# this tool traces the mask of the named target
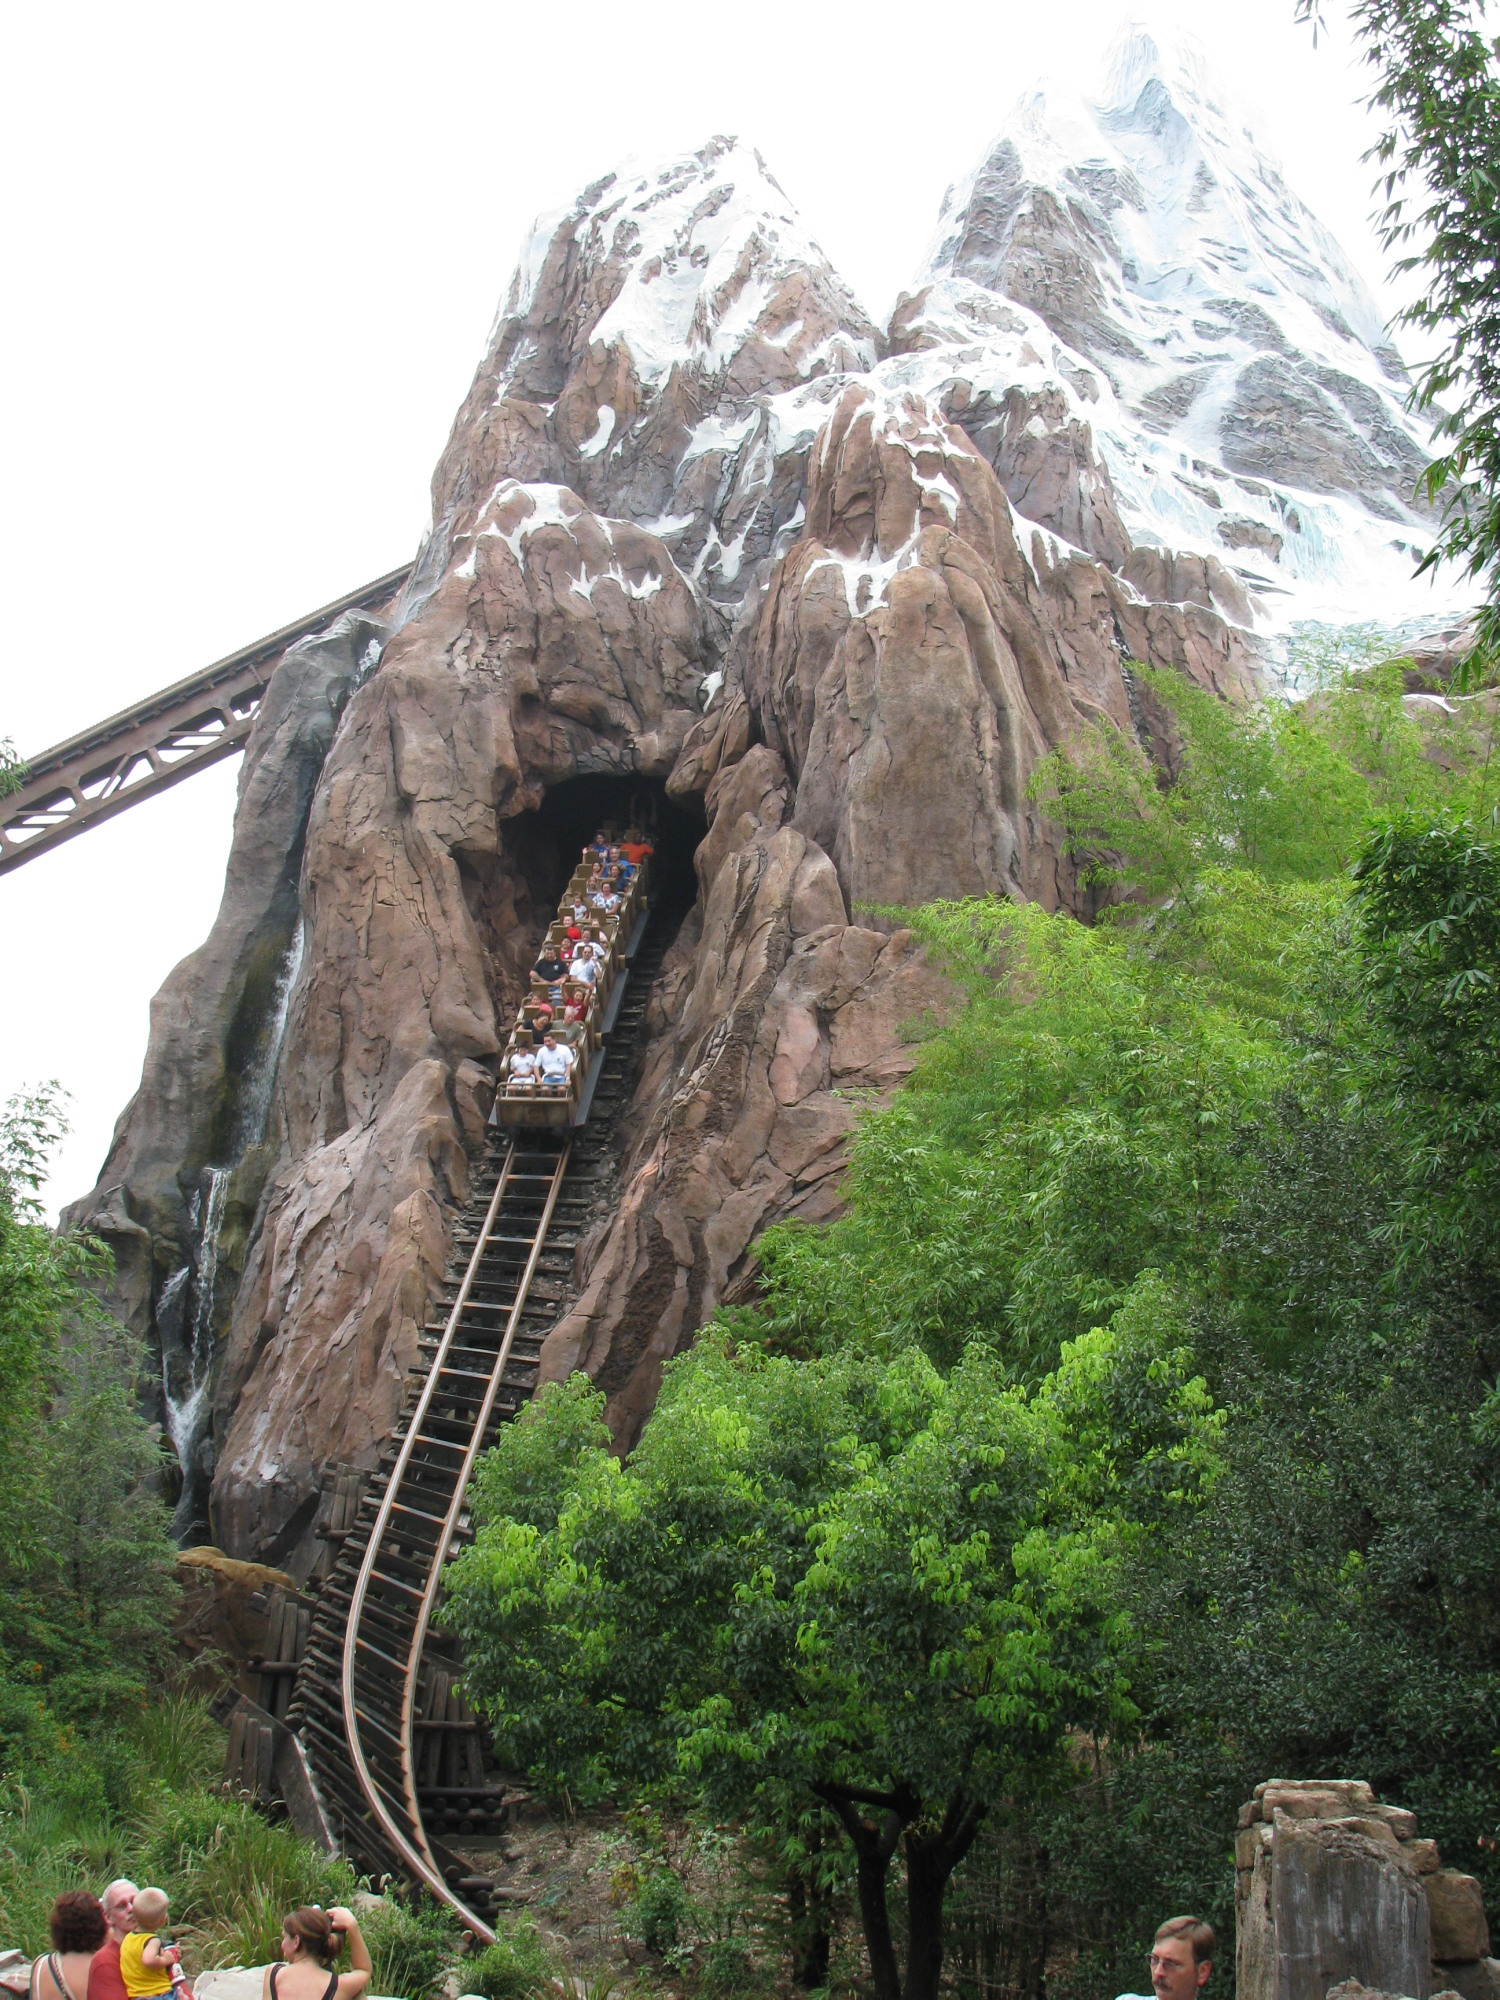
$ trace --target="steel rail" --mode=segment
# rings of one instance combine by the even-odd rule
[[[441,1531],[410,1644],[400,1731],[402,1767],[408,1805],[415,1826],[422,1828],[415,1783],[414,1730],[420,1656],[442,1584],[443,1569],[496,1400],[503,1385],[503,1375],[543,1250],[564,1179],[573,1142],[568,1136],[560,1148],[535,1235],[503,1333],[491,1376],[475,1421],[471,1440],[456,1482],[454,1498]],[[483,1236],[477,1244],[471,1270],[483,1251]],[[440,1364],[434,1356],[434,1375]],[[418,1834],[425,1844],[425,1831]]]
[[[352,1591],[345,1624],[341,1684],[346,1738],[358,1786],[379,1827],[408,1867],[434,1896],[452,1908],[467,1928],[487,1943],[494,1942],[494,1931],[452,1891],[428,1851],[419,1815],[413,1810],[413,1824],[422,1843],[420,1851],[396,1821],[371,1769],[360,1738],[355,1682],[356,1657],[362,1612],[400,1485],[411,1462],[425,1416],[435,1396],[444,1358],[450,1353],[462,1313],[474,1283],[495,1218],[508,1187],[518,1149],[513,1141],[495,1188],[460,1287],[384,1491]],[[445,1524],[442,1545],[446,1544],[465,1493],[460,1484]],[[414,1797],[409,1767],[410,1730],[404,1734],[403,1776],[409,1799]]]

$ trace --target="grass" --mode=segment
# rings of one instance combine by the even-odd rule
[[[59,1893],[85,1885],[99,1892],[109,1880],[125,1872],[131,1853],[125,1831],[99,1818],[80,1823],[62,1802],[32,1793],[12,1782],[0,1792],[0,1947],[18,1946],[33,1955],[48,1947],[48,1916]]]
[[[97,1892],[118,1875],[164,1887],[171,1900],[170,1929],[183,1945],[187,1968],[263,1963],[275,1956],[283,1914],[300,1904],[346,1902],[360,1885],[348,1864],[331,1860],[284,1825],[271,1824],[250,1802],[226,1797],[215,1788],[223,1757],[223,1735],[199,1698],[170,1692],[155,1698],[113,1730],[70,1745],[61,1781],[29,1788],[13,1781],[0,1788],[0,1947],[18,1946],[32,1955],[47,1948],[49,1910],[62,1891],[85,1887]]]
[[[346,1862],[333,1860],[285,1826],[270,1823],[248,1802],[201,1790],[172,1798],[150,1827],[143,1845],[143,1874],[167,1889],[172,1898],[172,1921],[190,1965],[262,1964],[277,1956],[282,1917],[290,1910],[307,1902],[325,1906],[348,1901],[360,1882]]]

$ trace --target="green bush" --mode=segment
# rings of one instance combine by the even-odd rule
[[[464,1962],[459,1974],[468,1992],[484,1996],[484,2000],[531,2000],[531,1996],[546,1992],[555,1980],[556,1969],[552,1953],[527,1913],[497,1919],[495,1942]]]
[[[755,1966],[748,1948],[743,1940],[732,1936],[715,1939],[705,1947],[701,1962],[701,1984],[704,1992],[721,2000],[733,2000],[754,1990],[758,1983]]]
[[[447,1910],[428,1904],[412,1904],[389,1897],[360,1924],[374,1966],[370,1992],[403,2000],[419,2000],[436,1986],[456,1961],[459,1939],[456,1923]]]
[[[664,1953],[677,1946],[692,1931],[694,1913],[692,1899],[680,1878],[671,1869],[661,1868],[649,1876],[622,1913],[622,1926],[628,1935],[639,1940],[650,1951]]]

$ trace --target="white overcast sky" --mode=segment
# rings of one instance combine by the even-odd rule
[[[262,0],[12,7],[0,42],[6,311],[0,323],[7,604],[0,669],[0,733],[32,753],[408,559],[425,525],[427,484],[530,219],[632,154],[673,153],[729,131],[757,144],[816,239],[879,316],[919,265],[946,185],[970,169],[1016,96],[1046,74],[1087,86],[1123,21],[1189,25],[1253,115],[1264,142],[1384,299],[1363,150],[1373,135],[1339,0],[1325,0],[1332,33],[1316,51],[1290,0],[1171,0],[1132,7],[1115,0],[873,0],[854,10],[768,0],[751,7],[687,0],[516,6],[512,0]],[[238,765],[231,762],[0,879],[0,1096],[52,1076],[72,1092],[73,1133],[56,1165],[53,1201],[86,1191],[140,1071],[150,997],[174,962],[203,938],[218,902]]]

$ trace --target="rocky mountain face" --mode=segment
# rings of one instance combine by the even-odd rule
[[[1412,495],[1426,461],[1425,436],[1401,407],[1410,383],[1372,297],[1335,242],[1256,143],[1244,114],[1189,40],[1159,40],[1137,29],[1118,44],[1102,98],[1040,89],[1022,100],[976,172],[949,192],[921,286],[897,306],[891,342],[910,357],[903,373],[967,430],[994,463],[1016,508],[1123,569],[1153,595],[1164,553],[1190,551],[1209,563],[1209,594],[1230,615],[1272,629],[1296,619],[1409,618],[1441,609],[1428,584],[1412,585],[1410,556],[1430,546],[1430,525]]]
[[[1159,742],[1161,721],[1126,662],[1147,660],[1234,699],[1255,685],[1254,603],[1237,568],[1209,549],[1150,540],[1097,417],[1144,402],[1151,336],[1125,314],[1124,264],[1079,208],[1059,292],[1080,300],[1063,328],[1038,190],[993,158],[944,224],[943,268],[879,331],[840,282],[751,148],[719,138],[664,168],[598,181],[532,237],[434,480],[433,527],[403,598],[379,619],[360,614],[282,662],[247,754],[225,899],[207,945],[173,975],[157,1004],[145,1074],[95,1190],[70,1212],[118,1249],[117,1306],[163,1356],[164,1410],[186,1470],[180,1528],[305,1573],[329,1467],[372,1463],[391,1426],[484,1130],[504,1027],[577,848],[603,814],[654,819],[664,875],[687,881],[690,902],[653,1005],[650,1046],[628,1118],[619,1205],[580,1252],[576,1300],[550,1336],[544,1372],[589,1369],[626,1443],[649,1414],[663,1364],[752,1273],[754,1237],[771,1221],[833,1214],[854,1105],[891,1090],[911,1066],[908,1023],[952,999],[910,938],[869,909],[979,893],[1084,907],[1071,867],[1026,793],[1037,760],[1094,721]],[[1338,501],[1385,523],[1395,484]],[[1122,247],[1126,196],[1095,202]]]

